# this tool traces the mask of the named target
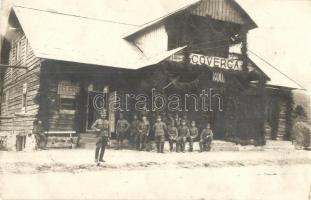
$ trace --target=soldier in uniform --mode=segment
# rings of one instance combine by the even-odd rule
[[[203,129],[201,134],[200,141],[200,150],[201,152],[205,150],[211,151],[210,150],[211,148],[211,144],[213,139],[213,132],[211,128],[210,129],[210,124],[208,123],[206,127],[206,128]]]
[[[191,125],[189,129],[189,135],[187,139],[189,143],[189,151],[192,152],[193,150],[193,144],[194,140],[198,137],[198,129],[197,129],[195,121],[193,121],[192,120]]]
[[[167,126],[172,125],[170,126],[175,126],[175,121],[171,113],[169,113],[167,119],[167,121],[165,122]]]
[[[178,129],[181,123],[181,120],[177,112],[175,115],[174,121],[175,125],[175,127]]]
[[[161,121],[161,116],[158,116],[157,119],[156,123],[153,125],[153,129],[155,134],[155,139],[157,148],[157,152],[160,153],[164,153],[164,148],[165,134],[166,130],[167,132],[167,127],[165,123]]]
[[[33,133],[35,134],[37,145],[38,148],[42,149],[46,149],[47,143],[47,138],[44,132],[44,127],[43,129],[42,121],[40,120],[36,120],[35,122],[34,120]]]
[[[130,126],[129,122],[125,119],[124,118],[123,114],[121,112],[120,117],[121,118],[117,121],[116,128],[117,141],[118,145],[118,149],[121,149],[123,146],[123,141],[129,128],[130,128]]]
[[[178,133],[178,144],[179,148],[183,153],[185,150],[185,145],[186,141],[189,136],[189,129],[187,125],[186,126],[186,121],[184,120],[182,120],[181,125],[179,128]]]
[[[133,146],[137,144],[136,141],[138,133],[139,135],[138,130],[138,126],[140,122],[138,119],[137,115],[136,114],[133,116],[133,120],[130,127],[131,127],[130,130],[130,139],[132,143]]]
[[[184,122],[185,120],[186,126],[190,127],[190,120],[189,122],[188,117],[186,113],[183,117]]]
[[[100,118],[95,121],[91,128],[96,131],[97,137],[96,147],[95,154],[95,162],[105,162],[103,159],[106,147],[109,141],[111,134],[110,136],[109,121],[107,120],[107,116],[105,113],[101,113]],[[99,154],[99,158],[98,156]]]
[[[146,146],[147,138],[149,135],[150,129],[150,125],[149,121],[148,121],[146,116],[143,116],[142,119],[143,120],[139,122],[138,127],[138,132],[136,140],[136,148],[139,150],[144,150]]]
[[[168,127],[168,138],[170,146],[170,150],[172,153],[173,149],[173,145],[175,142],[176,146],[176,150],[177,152],[177,147],[178,133],[178,129],[174,126],[174,122],[173,124],[169,124]]]

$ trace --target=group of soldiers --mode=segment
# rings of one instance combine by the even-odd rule
[[[162,121],[162,117],[159,115],[152,127],[145,114],[139,120],[137,115],[133,115],[133,121],[129,123],[121,112],[119,119],[116,124],[116,137],[118,145],[117,146],[120,150],[123,146],[123,140],[129,136],[130,139],[137,150],[145,150],[150,133],[153,131],[155,139],[158,154],[159,153],[164,153],[164,144],[166,136],[167,136],[170,146],[170,151],[174,151],[174,143],[176,152],[185,152],[185,146],[188,141],[189,143],[189,151],[193,152],[193,142],[199,137],[200,151],[210,151],[213,137],[213,132],[208,122],[200,134],[197,127],[195,121],[189,121],[186,116],[182,119],[177,116],[174,119],[170,114],[166,122]],[[110,137],[109,121],[104,113],[100,118],[93,123],[92,127],[98,134],[98,139],[96,144],[95,157],[95,161],[103,162],[103,156]]]

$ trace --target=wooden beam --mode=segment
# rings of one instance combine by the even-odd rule
[[[22,69],[26,69],[29,67],[25,66],[12,65],[0,64],[0,69],[3,68],[15,68]]]

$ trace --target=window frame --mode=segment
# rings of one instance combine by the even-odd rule
[[[21,111],[22,113],[26,113],[27,111],[27,97],[28,87],[27,83],[24,83],[22,86],[22,95],[21,104],[22,106]]]

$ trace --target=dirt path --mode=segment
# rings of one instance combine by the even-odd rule
[[[213,168],[226,167],[265,166],[283,166],[301,164],[311,164],[311,152],[304,151],[254,152],[210,152],[200,153],[196,152],[190,153],[172,153],[160,154],[148,152],[141,152],[126,150],[121,151],[109,150],[104,158],[108,161],[99,167],[95,166],[93,158],[93,150],[47,150],[49,151],[29,152],[0,152],[0,174],[11,173],[23,174],[28,173],[32,174],[39,173],[62,172],[80,173],[88,171],[116,170],[123,169],[130,170],[156,168],[162,169],[171,168],[181,169],[186,168]]]

